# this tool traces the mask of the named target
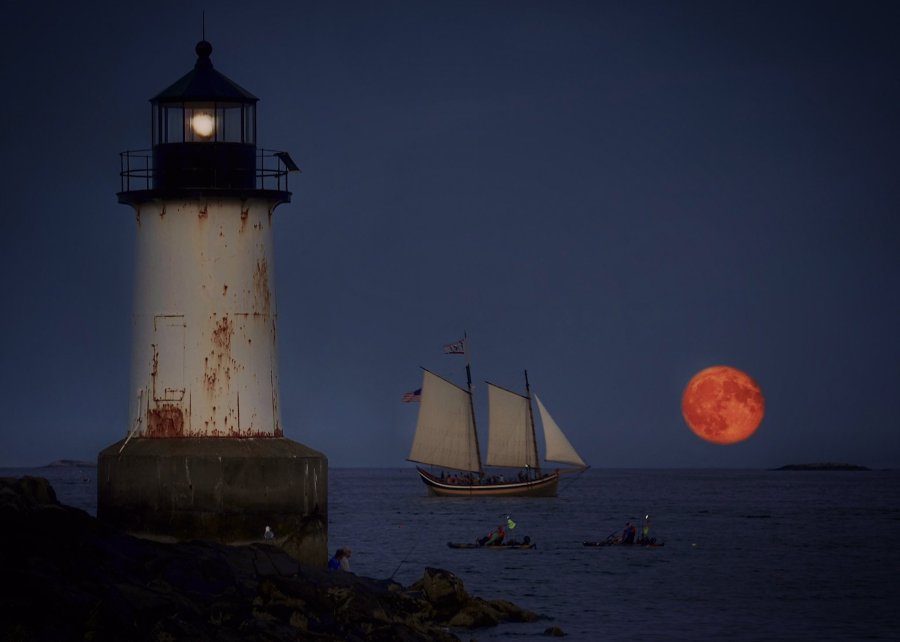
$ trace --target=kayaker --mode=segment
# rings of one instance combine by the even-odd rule
[[[636,528],[629,520],[626,524],[621,537],[621,544],[627,545],[630,544],[634,544],[636,533]]]
[[[479,543],[485,546],[494,546],[502,544],[502,542],[505,536],[505,531],[502,524],[497,526],[497,528],[489,533],[486,539],[479,540]]]

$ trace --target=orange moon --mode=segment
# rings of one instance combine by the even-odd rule
[[[696,435],[709,442],[722,445],[734,444],[747,439],[755,432],[764,416],[765,401],[760,388],[753,379],[740,370],[726,366],[714,366],[700,371],[689,381],[682,395],[682,413],[687,424]]]

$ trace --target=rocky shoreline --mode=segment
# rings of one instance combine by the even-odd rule
[[[460,640],[454,631],[465,632],[468,640],[477,629],[507,622],[535,622],[543,617],[503,600],[486,600],[468,595],[460,579],[447,570],[426,568],[421,579],[407,588],[391,581],[302,566],[276,546],[264,544],[234,547],[202,542],[167,544],[134,538],[108,528],[83,511],[60,504],[48,480],[38,477],[0,478],[0,554],[8,598],[0,602],[0,640],[132,640],[136,641],[213,640],[296,640],[402,642]],[[561,636],[559,628],[549,628],[544,633]]]

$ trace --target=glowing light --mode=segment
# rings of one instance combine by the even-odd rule
[[[215,119],[210,113],[202,112],[193,115],[191,118],[191,127],[197,136],[204,139],[209,138],[213,135],[215,128]]]

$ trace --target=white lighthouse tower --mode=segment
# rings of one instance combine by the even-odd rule
[[[132,206],[136,215],[136,255],[129,425],[125,437],[99,454],[98,518],[137,534],[156,538],[203,539],[232,543],[260,540],[269,525],[282,545],[299,559],[314,563],[325,562],[328,464],[323,454],[283,438],[279,399],[273,248],[273,216],[277,206],[290,201],[288,174],[298,169],[287,153],[257,148],[256,97],[214,69],[210,57],[213,47],[204,40],[197,44],[195,68],[152,99],[152,149],[124,152],[119,202]]]

